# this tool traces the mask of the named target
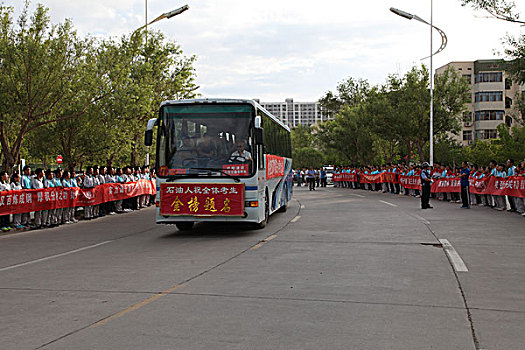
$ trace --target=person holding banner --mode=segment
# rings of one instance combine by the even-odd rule
[[[422,166],[422,170],[420,175],[421,183],[421,208],[424,209],[429,209],[433,208],[429,203],[430,197],[430,193],[431,189],[432,181],[429,170],[430,167],[429,163],[425,162]]]
[[[514,160],[512,159],[508,159],[507,162],[508,169],[507,170],[507,177],[511,177],[516,175],[516,166],[514,166]],[[510,212],[516,212],[516,206],[515,202],[516,202],[515,197],[511,196],[507,196],[508,201],[511,208],[507,210]]]
[[[505,195],[494,195],[495,203],[495,209],[499,211],[502,211],[506,209],[506,206]],[[507,175],[505,171],[505,166],[504,165],[500,163],[501,164],[497,164],[496,169],[495,167],[494,175],[496,178],[500,178],[502,179],[507,177]]]
[[[309,190],[311,191],[314,190],[315,192],[315,172],[313,169],[313,167],[309,167],[311,168],[307,171],[306,178],[309,186]]]
[[[462,205],[460,208],[466,209],[470,209],[469,196],[470,198],[469,190],[469,186],[470,170],[468,166],[467,162],[463,161],[461,170],[460,174],[461,180],[460,179]]]
[[[5,171],[1,171],[0,174],[0,192],[6,191],[10,191],[11,189],[9,182],[9,178],[7,172]],[[10,223],[10,215],[8,214],[9,215],[4,215],[0,216],[0,229],[5,232],[10,231],[11,228],[9,227]]]
[[[22,187],[20,175],[16,172],[11,176],[11,182],[10,184],[11,190],[20,190],[24,189]],[[22,218],[22,214],[13,214],[13,224],[15,229],[19,230],[25,228],[21,223]]]
[[[21,181],[22,188],[25,189],[32,189],[31,184],[32,180],[31,175],[31,170],[30,166],[26,165],[23,168],[23,173]],[[29,227],[31,227],[30,217],[30,213],[28,212],[26,213],[22,213],[21,222],[22,225]]]

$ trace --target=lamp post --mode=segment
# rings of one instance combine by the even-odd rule
[[[145,24],[142,26],[136,29],[132,34],[132,35],[137,32],[144,28],[146,28],[146,35],[145,39],[147,45],[147,26],[165,18],[169,19],[184,12],[189,9],[189,5],[185,5],[172,11],[171,11],[164,13],[148,23],[147,18],[147,0],[145,0]],[[145,165],[149,165],[149,146],[146,146],[147,150],[146,156]]]
[[[409,20],[414,19],[430,26],[430,56],[424,58],[430,57],[430,96],[431,98],[430,105],[430,163],[432,167],[434,160],[434,151],[433,128],[433,55],[443,51],[447,44],[447,38],[445,33],[440,29],[433,25],[433,10],[432,12],[433,5],[433,1],[431,0],[431,23],[429,23],[418,16],[392,7],[391,6],[390,11],[402,17],[409,19]],[[433,52],[433,30],[431,29],[436,29],[441,36],[442,42],[440,48],[435,52]]]

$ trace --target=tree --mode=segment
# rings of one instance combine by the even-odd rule
[[[293,149],[293,163],[295,168],[302,168],[311,166],[315,168],[319,168],[324,165],[325,160],[322,152],[312,147],[303,147],[301,148]]]
[[[332,120],[326,122],[319,125],[317,136],[318,141],[322,149],[326,151],[331,151],[337,154],[343,159],[346,164],[350,163],[364,165],[371,163],[375,157],[376,153],[373,148],[374,139],[371,131],[369,130],[365,115],[362,107],[349,107],[347,106]]]
[[[291,130],[291,135],[292,149],[295,149],[313,146],[313,142],[312,129],[309,125],[298,125]]]
[[[74,90],[76,94],[68,103],[64,103],[56,113],[67,114],[83,108],[84,101],[76,96],[97,94],[101,97],[75,118],[60,118],[52,123],[43,125],[29,136],[30,152],[36,155],[43,149],[54,154],[61,153],[64,157],[64,166],[73,167],[86,163],[111,165],[115,162],[119,164],[139,165],[145,157],[145,149],[142,145],[142,137],[147,119],[155,117],[162,100],[195,97],[194,73],[193,64],[195,57],[184,57],[178,45],[166,41],[162,34],[149,31],[147,44],[144,31],[138,31],[128,36],[124,36],[119,40],[110,39],[96,42],[91,42],[82,59],[85,64],[79,68],[85,78]]]
[[[0,143],[4,157],[2,166],[10,168],[19,161],[23,140],[27,135],[41,127],[85,114],[89,107],[105,96],[94,89],[85,88],[100,85],[100,81],[94,81],[89,74],[91,62],[88,55],[92,44],[91,40],[78,38],[69,20],[57,25],[51,25],[47,9],[39,4],[32,16],[28,18],[28,0],[18,20],[18,25],[15,29],[12,18],[12,8],[0,6],[0,53],[2,61],[0,72]]]
[[[361,79],[355,79],[350,77],[337,84],[336,93],[329,91],[319,100],[321,106],[329,115],[334,115],[342,110],[346,106],[358,106],[361,102],[365,100],[370,90],[370,86],[367,80]]]
[[[495,18],[502,20],[520,24],[525,24],[525,22],[519,20],[519,13],[515,12],[516,6],[513,1],[503,0],[461,0],[462,6],[471,5],[474,9],[479,10],[484,10],[488,13]]]
[[[503,162],[509,159],[516,159],[514,160],[522,159],[525,155],[525,127],[514,127],[511,129],[505,124],[500,124],[498,127],[498,132],[500,139],[493,142],[499,145],[499,147],[497,150],[497,159]]]

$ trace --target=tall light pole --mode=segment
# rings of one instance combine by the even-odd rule
[[[169,19],[175,16],[180,14],[189,9],[189,5],[185,5],[172,11],[171,11],[164,13],[148,23],[147,18],[147,0],[145,0],[145,24],[141,27],[137,28],[132,34],[132,35],[144,28],[146,28],[146,45],[147,43],[147,26],[160,20],[165,19],[163,18]],[[145,165],[149,165],[149,146],[146,146],[147,150],[146,156]]]
[[[430,57],[430,96],[431,98],[430,105],[430,164],[433,165],[434,161],[433,119],[433,55],[443,51],[447,44],[447,38],[445,33],[440,29],[433,25],[433,0],[431,0],[431,23],[429,23],[418,16],[392,7],[390,11],[402,17],[409,19],[409,20],[414,19],[430,26],[430,56],[424,58]],[[440,48],[435,52],[433,52],[433,30],[431,29],[436,29],[441,36],[442,42]]]

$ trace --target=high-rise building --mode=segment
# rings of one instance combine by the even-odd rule
[[[451,62],[437,69],[436,74],[442,74],[448,67],[452,67],[468,81],[471,87],[472,99],[467,105],[467,109],[462,115],[462,129],[459,135],[452,135],[456,140],[464,145],[469,145],[476,140],[485,140],[498,138],[497,126],[502,123],[512,126],[516,125],[515,116],[517,112],[514,107],[514,101],[518,92],[523,91],[524,87],[514,83],[506,70],[506,62],[501,59],[496,60],[484,60]]]
[[[283,102],[261,102],[256,99],[256,101],[272,114],[280,119],[285,124],[291,128],[301,125],[308,125],[318,124],[331,118],[323,110],[318,102],[295,102],[292,98],[288,98]]]

